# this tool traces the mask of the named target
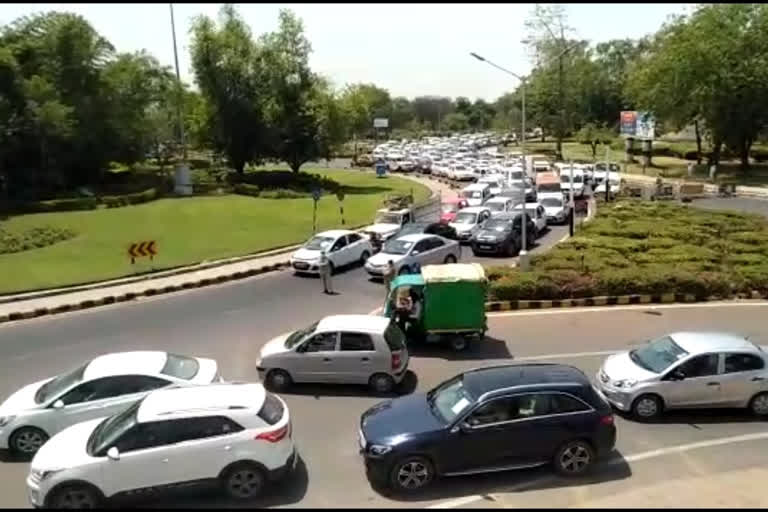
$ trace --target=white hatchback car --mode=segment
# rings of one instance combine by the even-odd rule
[[[267,392],[260,383],[236,383],[157,391],[120,413],[77,424],[59,433],[40,449],[32,461],[27,481],[29,499],[35,507],[66,508],[97,508],[105,499],[159,490],[191,483],[218,482],[231,498],[242,500],[255,498],[270,482],[285,476],[296,466],[297,456],[292,438],[289,411],[282,399]]]
[[[151,391],[172,385],[187,386],[207,385],[221,380],[216,360],[173,354],[161,351],[136,351],[109,354],[100,356],[67,373],[30,384],[15,392],[0,405],[0,447],[18,453],[33,454],[53,435],[76,423],[120,412]]]
[[[331,271],[357,263],[364,264],[374,251],[370,241],[367,237],[350,230],[329,230],[315,235],[291,256],[290,262],[293,269],[298,273],[319,274],[319,260],[321,251],[325,250],[331,264]]]

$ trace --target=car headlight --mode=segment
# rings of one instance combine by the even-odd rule
[[[613,382],[614,386],[618,388],[629,388],[633,387],[637,384],[637,380],[627,379],[624,379]]]
[[[392,450],[392,446],[380,445],[372,445],[369,447],[369,451],[372,455],[379,456],[384,455],[388,453]]]
[[[14,420],[16,416],[12,415],[7,415],[9,416],[0,416],[0,427],[4,427]]]
[[[39,481],[42,481],[61,471],[61,469],[56,470],[31,470],[31,474],[33,478]]]

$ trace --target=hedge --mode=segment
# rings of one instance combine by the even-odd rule
[[[142,192],[117,196],[102,196],[101,200],[108,208],[112,208],[139,204],[154,200],[158,196],[156,188],[152,188]]]
[[[76,235],[72,230],[57,228],[46,226],[32,228],[21,233],[16,233],[10,232],[0,229],[0,254],[6,254],[19,252],[48,246],[72,238]]]
[[[258,186],[250,185],[245,183],[241,183],[233,186],[233,191],[238,194],[251,196],[254,197],[259,197],[261,191]]]

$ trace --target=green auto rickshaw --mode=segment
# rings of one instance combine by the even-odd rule
[[[405,333],[409,342],[440,343],[447,343],[456,351],[466,350],[472,340],[483,340],[487,327],[487,320],[485,311],[486,279],[483,267],[478,264],[443,264],[423,266],[420,274],[408,274],[400,275],[391,282],[390,289],[384,308],[384,315],[395,320]]]

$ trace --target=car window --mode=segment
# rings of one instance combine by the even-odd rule
[[[106,377],[85,382],[73,389],[60,398],[65,405],[76,404],[115,397],[131,393],[137,393],[144,383],[137,380],[137,376],[115,376],[113,377]]]
[[[324,333],[319,333],[312,337],[304,346],[305,348],[304,352],[319,352],[336,351],[337,332],[326,332]]]
[[[361,237],[360,235],[356,233],[352,233],[352,234],[347,235],[348,243],[351,244],[360,241]]]
[[[373,341],[369,335],[364,333],[342,332],[340,336],[340,351],[371,351],[375,350]]]
[[[168,420],[154,422],[140,423],[135,425],[127,432],[120,437],[114,444],[120,453],[125,453],[145,449],[153,448],[169,444],[173,442],[171,435],[175,428],[175,421]]]
[[[549,414],[562,414],[576,412],[587,411],[591,408],[582,401],[572,396],[565,394],[556,393],[550,395],[550,409]]]
[[[725,354],[725,373],[730,373],[759,370],[764,368],[764,362],[762,358],[751,354],[737,353],[733,353],[729,354]]]
[[[687,378],[703,377],[717,374],[718,360],[718,354],[705,354],[696,356],[679,366],[678,369],[684,373]]]
[[[427,238],[426,240],[422,240],[416,243],[414,247],[412,252],[423,252],[429,249],[429,245],[428,244],[429,240]]]
[[[196,376],[200,367],[199,361],[195,358],[178,354],[168,353],[166,362],[160,372],[160,373],[181,379],[190,380]]]
[[[346,246],[347,245],[347,241],[346,236],[341,236],[333,245],[331,249],[331,251],[335,251],[340,249]]]
[[[243,430],[242,426],[227,418],[219,416],[204,417],[186,418],[174,420],[172,429],[169,435],[169,439],[171,443],[177,443],[231,434]]]
[[[508,421],[530,418],[536,416],[542,416],[550,413],[550,396],[546,394],[527,394],[510,397],[500,398],[489,402],[479,407],[469,415],[467,422],[471,426],[475,427]]]
[[[258,413],[258,417],[265,421],[267,424],[272,425],[276,424],[283,416],[284,411],[283,402],[274,395],[270,393],[266,393],[264,402],[261,409]]]

